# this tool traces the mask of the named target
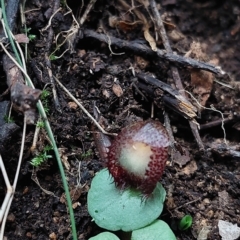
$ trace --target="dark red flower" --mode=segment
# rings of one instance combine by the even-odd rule
[[[114,140],[109,148],[107,159],[107,166],[117,186],[121,188],[132,187],[140,190],[145,195],[150,195],[155,188],[158,181],[160,180],[164,170],[168,156],[169,138],[166,130],[160,122],[152,120],[138,122],[124,128]]]

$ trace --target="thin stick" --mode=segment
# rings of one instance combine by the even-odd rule
[[[81,109],[94,123],[99,129],[102,133],[109,135],[115,136],[118,134],[110,133],[106,132],[101,126],[94,118],[83,106],[67,89],[65,87],[55,76],[53,76],[55,80],[59,85],[69,96]]]
[[[13,189],[11,185],[5,168],[3,160],[1,154],[0,155],[0,168],[2,172],[3,177],[7,188],[7,192],[1,207],[0,210],[0,222],[1,224],[4,214],[5,216],[5,211],[7,207],[8,203],[12,193],[13,193]]]
[[[177,207],[171,210],[177,210],[185,206],[189,205],[193,203],[201,200],[203,198],[201,197],[200,197],[196,199],[185,203],[180,206]]]
[[[39,134],[40,132],[40,126],[39,128],[38,124],[36,124],[36,126],[33,139],[32,146],[31,145],[30,150],[33,154],[36,148],[37,143]],[[41,116],[39,116],[37,123],[39,122],[42,121]]]
[[[20,170],[22,161],[24,147],[26,132],[26,117],[24,117],[24,121],[23,130],[21,146],[20,151],[18,162],[18,163],[14,180],[12,188],[12,193],[10,197],[7,205],[6,206],[6,210],[5,210],[3,219],[1,227],[0,235],[0,239],[3,239],[3,236],[6,222],[7,218],[13,199],[16,187],[18,180]]]
[[[119,48],[127,49],[132,51],[142,56],[157,57],[182,66],[189,66],[193,68],[201,69],[212,72],[213,73],[219,75],[223,75],[225,74],[224,70],[223,72],[220,67],[209,64],[205,62],[194,60],[196,59],[189,58],[175,54],[176,53],[167,53],[166,51],[158,49],[157,52],[152,51],[152,49],[143,43],[139,43],[139,41],[129,41],[114,37],[110,36],[109,36],[112,45],[116,46]],[[86,38],[93,38],[106,43],[108,44],[109,40],[107,36],[104,34],[97,33],[96,31],[85,29],[84,34]]]
[[[36,9],[32,9],[24,11],[24,14],[34,11],[37,11],[42,9],[40,8],[34,8]]]
[[[46,31],[51,25],[52,18],[57,14],[55,13],[58,13],[62,8],[61,7],[59,8],[54,12],[50,18],[48,23],[46,27],[45,27],[40,31],[42,32]]]
[[[85,21],[87,17],[87,16],[91,10],[97,0],[91,0],[86,8],[85,13],[84,11],[83,15],[79,21],[79,24],[82,26]]]
[[[160,34],[163,42],[163,44],[167,52],[172,54],[173,52],[171,47],[167,36],[166,33],[163,22],[162,21],[161,16],[157,8],[155,0],[150,0],[150,5],[155,21],[155,23],[156,27]],[[197,126],[192,120],[189,120],[189,123],[193,134],[200,149],[204,149],[204,146],[200,136],[199,133]],[[184,90],[184,89],[178,70],[176,67],[171,67],[172,76],[175,82],[176,88],[179,90]],[[181,94],[186,98],[184,93]]]
[[[61,107],[59,101],[57,93],[56,88],[53,77],[53,75],[51,67],[51,63],[48,56],[48,53],[45,53],[45,61],[48,74],[52,89],[53,96],[55,108],[58,112],[62,113]]]
[[[237,116],[233,118],[227,118],[215,120],[207,123],[203,124],[200,125],[200,130],[203,130],[215,127],[221,125],[222,125],[222,123],[226,124],[227,123],[239,120],[240,118],[239,116]]]

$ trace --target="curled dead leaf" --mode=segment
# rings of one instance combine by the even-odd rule
[[[117,26],[118,28],[124,32],[129,32],[134,30],[143,24],[142,21],[136,21],[131,23],[131,22],[122,21],[118,21]]]
[[[146,40],[146,42],[147,40],[152,50],[156,52],[157,51],[157,47],[155,39],[152,37],[150,33],[148,28],[147,27],[144,31],[144,36]]]
[[[65,167],[69,172],[70,169],[70,165],[68,161],[68,157],[65,153],[66,149],[64,148],[58,148],[58,149],[60,156],[61,159]]]

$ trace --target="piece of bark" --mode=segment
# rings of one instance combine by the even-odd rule
[[[13,104],[13,108],[17,111],[23,113],[25,116],[27,124],[34,124],[36,119],[36,105],[38,100],[39,100],[41,93],[41,91],[37,89],[34,89],[24,84],[24,80],[21,72],[19,69],[6,54],[3,57],[3,67],[7,77],[7,83],[10,89],[11,95],[11,100]]]
[[[180,94],[178,90],[172,88],[170,85],[150,76],[140,73],[142,74],[137,74],[137,77],[142,80],[143,80],[147,83],[155,86],[168,93],[169,95],[164,94],[163,99],[164,103],[175,111],[179,113],[186,118],[189,119],[193,120],[197,115],[196,116],[197,109],[184,97]]]
[[[10,102],[8,101],[4,101],[0,102],[0,152],[1,154],[6,150],[6,146],[11,139],[14,134],[21,128],[14,123],[7,123],[5,119],[5,117],[6,115],[7,117],[10,106]]]

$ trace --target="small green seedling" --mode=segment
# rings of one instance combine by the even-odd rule
[[[41,120],[39,120],[36,125],[38,128],[44,128],[45,126],[44,122]]]
[[[8,117],[6,114],[4,117],[4,121],[7,123],[14,123],[14,119],[12,117]]]
[[[35,167],[39,167],[42,163],[46,161],[47,159],[52,158],[52,155],[48,155],[48,152],[53,149],[52,146],[47,145],[39,155],[34,158],[30,161],[31,165],[33,165]]]
[[[29,41],[34,41],[36,39],[36,35],[32,34],[30,34],[28,35]]]
[[[91,149],[88,150],[88,151],[81,154],[81,158],[84,159],[89,157],[92,156],[93,153]]]
[[[52,55],[49,56],[50,61],[54,61],[54,60],[58,59],[57,56],[52,54]]]
[[[30,41],[34,41],[36,39],[36,35],[34,34],[29,34],[29,33],[31,29],[32,28],[26,28],[26,30],[21,30],[26,33],[29,40]]]
[[[45,110],[46,114],[48,114],[50,109],[49,108],[49,100],[48,98],[50,95],[51,94],[48,90],[44,89],[41,94],[41,97],[40,98],[42,102],[44,110]]]
[[[185,215],[180,221],[178,226],[179,230],[184,231],[190,228],[192,224],[192,217],[189,215]]]

